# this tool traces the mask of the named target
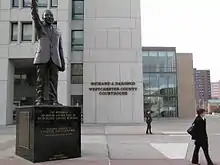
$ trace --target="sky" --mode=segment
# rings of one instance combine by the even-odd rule
[[[194,67],[198,69],[211,69],[211,80],[216,81],[220,80],[220,12],[220,0],[141,0],[142,38],[142,46],[167,46],[176,47],[177,52],[193,53],[193,59]]]

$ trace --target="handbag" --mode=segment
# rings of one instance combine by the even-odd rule
[[[187,129],[187,133],[191,135],[192,137],[194,133],[194,131],[195,123],[194,125],[194,123]]]

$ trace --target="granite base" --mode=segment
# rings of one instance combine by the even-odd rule
[[[17,108],[16,117],[17,115],[16,124],[16,155],[35,163],[40,162],[73,158],[81,157],[81,107],[53,106],[26,106]]]

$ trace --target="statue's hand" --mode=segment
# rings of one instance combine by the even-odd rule
[[[37,4],[36,0],[32,0],[31,3],[31,7],[32,9],[36,9],[37,11]]]
[[[59,68],[59,71],[64,72],[65,70],[65,66],[61,66],[63,67]]]

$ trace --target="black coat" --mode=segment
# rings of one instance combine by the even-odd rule
[[[152,118],[150,114],[147,114],[146,117],[146,123],[149,124],[152,122]]]
[[[199,142],[203,142],[202,143],[207,141],[208,139],[206,128],[206,119],[201,118],[203,117],[198,116],[195,118],[194,125],[195,123],[193,130],[193,137],[192,137],[195,141]]]

